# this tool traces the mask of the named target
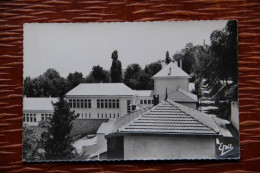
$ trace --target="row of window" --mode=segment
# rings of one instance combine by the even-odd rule
[[[119,99],[97,99],[97,108],[119,108]]]
[[[23,114],[23,122],[36,122],[36,114]]]
[[[89,99],[69,99],[69,104],[71,108],[91,108],[91,100]]]
[[[106,113],[98,113],[97,115],[99,116],[96,118],[116,118],[120,116],[119,112],[117,115],[114,113],[113,114],[109,113],[110,114]]]
[[[36,122],[37,121],[36,118],[36,114],[23,114],[23,122]],[[51,118],[52,116],[52,114],[41,114],[41,120],[47,120]]]
[[[153,100],[140,100],[140,104],[153,104]]]

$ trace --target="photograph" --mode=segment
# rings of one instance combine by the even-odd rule
[[[235,160],[240,159],[238,82],[238,25],[236,20],[202,20],[198,21],[165,21],[143,22],[65,23],[24,23],[23,28],[23,113],[22,156],[23,162],[84,161],[158,160]]]

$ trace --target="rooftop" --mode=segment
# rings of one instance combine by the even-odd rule
[[[162,77],[168,77],[183,78],[190,78],[190,76],[179,67],[175,64],[172,62],[170,63],[166,66],[162,68],[163,69],[158,72],[158,73],[153,76],[153,78]]]
[[[49,111],[53,111],[53,107],[52,102],[55,103],[58,101],[58,98],[53,98],[49,97],[49,98],[47,97],[43,98],[39,97],[41,98],[24,97],[23,100],[23,110],[36,110]]]
[[[175,102],[198,102],[197,96],[191,93],[186,91],[179,88],[178,89],[169,93],[168,94],[168,98]]]
[[[187,107],[174,102],[168,99],[168,100],[162,102],[155,106],[151,109],[141,114],[132,120],[127,122],[123,125],[119,126],[117,122],[118,120],[114,123],[117,129],[110,131],[110,133],[121,134],[161,134],[184,135],[218,135],[220,131],[212,116]],[[122,122],[122,120],[119,121]]]
[[[134,95],[134,91],[123,83],[83,83],[81,84],[80,84],[71,90],[66,94],[66,96],[83,95],[97,96],[98,95]]]

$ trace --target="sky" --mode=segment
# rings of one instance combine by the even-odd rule
[[[24,76],[36,77],[42,74],[49,68],[53,68],[57,70],[62,77],[67,77],[69,73],[74,73],[75,71],[82,72],[84,76],[88,75],[93,66],[98,65],[109,71],[112,63],[111,55],[114,50],[118,50],[119,59],[124,70],[129,64],[138,63],[143,68],[148,64],[160,60],[164,60],[167,49],[171,57],[178,51],[184,48],[187,43],[199,44],[202,45],[205,39],[206,44],[210,44],[210,35],[212,31],[223,29],[227,21],[221,20],[216,21],[184,21],[144,22],[104,23],[28,23],[24,24]]]

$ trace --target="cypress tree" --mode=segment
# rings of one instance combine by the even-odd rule
[[[168,50],[166,53],[166,57],[165,60],[166,64],[169,64],[171,61]]]
[[[72,139],[69,135],[71,131],[72,127],[72,121],[76,119],[78,115],[75,115],[74,111],[70,111],[69,103],[65,100],[63,96],[62,95],[57,103],[53,103],[54,111],[53,117],[51,118],[47,133],[45,136],[46,138],[44,147],[45,153],[45,158],[48,160],[65,160],[72,159],[74,155],[73,154],[74,147],[72,145]]]
[[[122,82],[122,67],[121,63],[118,59],[118,54],[117,50],[114,50],[111,57],[113,61],[112,60],[111,73],[111,82],[114,83]]]

